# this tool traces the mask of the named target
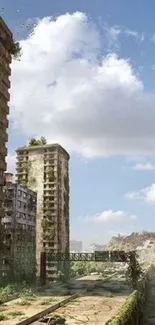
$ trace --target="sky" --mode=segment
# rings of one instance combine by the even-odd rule
[[[87,1],[59,0],[55,1],[47,0],[42,1],[0,0],[1,14],[13,32],[15,40],[19,40],[22,48],[22,55],[19,61],[13,60],[12,64],[10,114],[9,119],[8,170],[14,171],[15,157],[15,149],[20,146],[25,145],[30,137],[36,137],[45,136],[49,143],[58,142],[70,152],[70,205],[71,235],[72,239],[82,240],[85,248],[92,243],[104,244],[108,242],[112,236],[146,230],[155,232],[155,126],[155,23],[154,18],[155,4],[154,0],[145,1],[105,0]]]

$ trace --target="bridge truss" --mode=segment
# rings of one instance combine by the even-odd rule
[[[52,253],[48,251],[44,252],[42,252],[40,256],[40,280],[43,285],[46,283],[46,271],[47,267],[50,267],[53,262],[65,262],[76,261],[74,262],[83,261],[87,261],[92,262],[90,261],[97,262],[117,262],[128,263],[133,266],[133,269],[135,269],[136,261],[136,252],[134,251],[129,252],[121,251],[100,251],[93,253],[62,253],[58,252],[56,253]],[[67,262],[66,265],[68,264]]]
[[[136,254],[136,252],[134,251],[130,252],[120,251],[98,251],[100,252],[90,253],[54,253],[46,252],[46,260],[47,262],[58,261],[84,261],[105,262],[128,262],[131,258],[135,258]]]

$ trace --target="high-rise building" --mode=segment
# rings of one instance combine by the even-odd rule
[[[11,74],[10,64],[11,62],[11,56],[8,50],[8,48],[7,44],[12,41],[12,34],[2,18],[0,16],[0,221],[1,223],[1,219],[4,215],[4,211],[2,206],[4,197],[3,193],[4,177],[4,173],[6,169],[6,165],[5,158],[7,156],[7,152],[6,143],[8,140],[8,135],[6,131],[8,127],[8,122],[7,115],[9,114],[9,110],[8,103],[10,99],[9,89],[10,87],[10,82],[9,77]],[[1,241],[0,245],[2,245],[2,233],[1,224],[0,227],[0,241]]]
[[[5,214],[2,219],[3,231],[4,255],[2,260],[1,271],[0,273],[2,277],[10,276],[10,271],[13,276],[20,278],[20,276],[29,277],[35,276],[36,262],[36,216],[37,194],[25,186],[18,185],[12,182],[12,173],[5,173],[5,185],[3,189],[5,197],[4,204],[4,208]]]
[[[52,144],[50,145],[44,145],[23,147],[16,150],[17,155],[16,170],[16,176],[18,184],[28,185],[28,187],[37,192],[37,229],[36,248],[37,268],[39,272],[40,258],[40,254],[43,250],[54,253],[63,252],[69,252],[69,155],[64,148],[63,148],[58,144]],[[59,269],[63,272],[64,264],[66,263],[48,262],[48,260],[46,265],[47,277],[52,280],[55,277]]]
[[[72,240],[70,240],[70,251],[73,252],[78,253],[82,252],[82,248],[83,244],[82,246],[82,241]]]

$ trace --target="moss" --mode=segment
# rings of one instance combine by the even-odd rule
[[[124,324],[122,325],[135,324],[133,323],[138,324],[138,322],[141,318],[142,314],[142,308],[144,301],[144,296],[140,291],[136,290],[127,298],[127,299],[123,306],[122,306],[118,312],[115,317],[114,317],[105,324],[108,325],[119,325]]]

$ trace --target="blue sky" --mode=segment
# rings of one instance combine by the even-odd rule
[[[19,146],[25,144],[29,137],[35,135],[45,135],[50,142],[57,140],[67,148],[71,154],[70,167],[71,189],[71,238],[83,240],[85,247],[93,242],[106,243],[113,234],[147,230],[155,231],[155,191],[153,186],[155,175],[155,152],[154,115],[155,57],[155,42],[153,37],[155,33],[155,25],[154,16],[155,4],[153,0],[147,1],[104,0],[88,1],[46,1],[19,1],[1,0],[2,16],[13,31],[16,39],[22,40],[23,56],[20,62],[13,62],[13,68],[11,98],[11,115],[8,146],[10,155],[8,159],[9,167],[13,169],[14,155],[14,149]],[[52,25],[47,20],[42,22],[34,33],[34,38],[28,38],[29,32],[26,26],[30,20],[34,22],[36,18],[42,19],[49,16],[62,17]],[[56,84],[55,90],[44,91],[48,84],[54,80]],[[39,98],[39,89],[44,92]],[[77,12],[81,12],[81,16],[73,15]],[[79,88],[82,82],[84,88]]]

